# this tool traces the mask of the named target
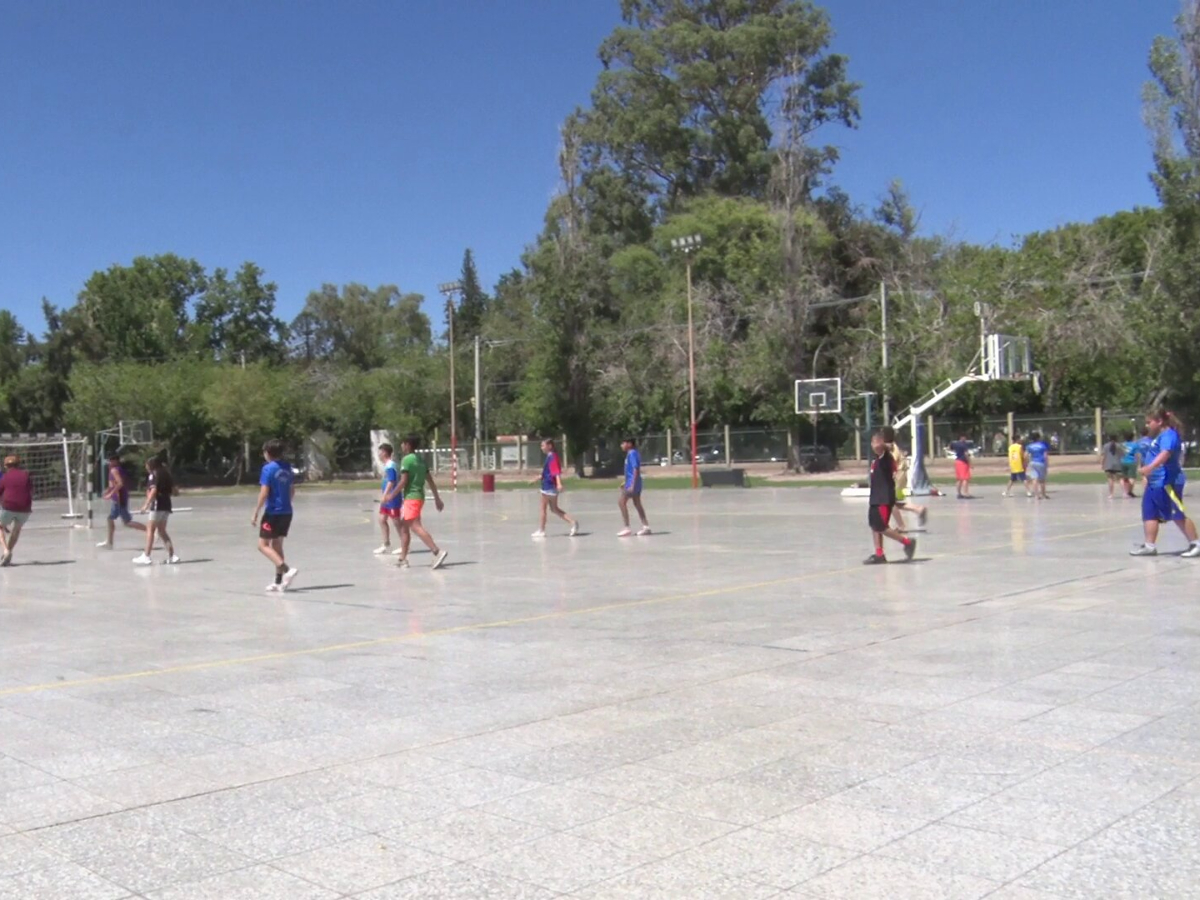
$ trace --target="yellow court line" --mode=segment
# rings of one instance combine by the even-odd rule
[[[427,631],[367,640],[249,656],[229,658],[126,673],[0,689],[0,697],[135,680],[157,676],[192,672],[389,645],[421,639],[508,627],[576,616],[597,614],[609,611],[706,598],[798,583],[812,579],[861,571],[860,564],[782,578],[707,589],[700,591],[551,612],[532,616],[461,625]],[[1126,529],[1128,524],[1059,535],[1044,539],[1038,543],[1046,543]],[[931,558],[948,558],[977,552],[1011,547],[1011,543],[971,547],[938,555]]]

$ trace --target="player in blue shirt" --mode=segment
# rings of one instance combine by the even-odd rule
[[[1139,459],[1141,451],[1140,442],[1135,438],[1135,434],[1131,431],[1126,433],[1122,444],[1123,452],[1121,459],[1121,468],[1122,482],[1127,499],[1136,497],[1134,490],[1134,479],[1138,476]]]
[[[1200,542],[1195,524],[1187,515],[1182,499],[1186,479],[1182,467],[1183,448],[1172,412],[1159,409],[1146,418],[1151,444],[1140,471],[1147,479],[1143,499],[1143,518],[1145,542],[1139,547],[1129,552],[1134,556],[1157,556],[1156,543],[1161,522],[1176,522],[1188,541],[1190,547],[1181,555],[1188,558],[1200,558]]]
[[[573,537],[579,534],[579,522],[561,509],[558,498],[564,489],[561,464],[555,448],[555,442],[548,438],[542,441],[541,448],[544,455],[544,464],[539,482],[541,497],[539,529],[531,535],[535,538],[544,538],[546,534],[545,530],[548,512],[553,512],[557,517],[570,524],[569,536]]]
[[[389,521],[396,530],[399,544],[401,533],[401,513],[403,501],[403,494],[401,490],[399,473],[394,458],[394,449],[390,443],[382,443],[378,449],[378,458],[383,467],[379,513],[379,521],[383,542],[374,552],[377,556],[391,553]],[[394,555],[401,555],[399,548]]]
[[[293,501],[295,490],[295,476],[291,465],[283,459],[283,443],[275,438],[264,443],[263,452],[265,463],[260,474],[260,491],[251,524],[259,529],[258,551],[273,563],[275,570],[275,580],[265,588],[269,592],[285,592],[298,573],[297,569],[288,565],[284,559],[283,541],[289,533],[293,515]]]
[[[628,437],[623,440],[621,445],[626,454],[624,472],[624,478],[621,488],[619,506],[625,527],[618,533],[619,538],[632,535],[628,505],[631,500],[636,509],[642,525],[636,535],[643,536],[652,534],[641,499],[643,486],[640,455],[636,447],[636,440],[632,437]]]
[[[1036,499],[1047,499],[1046,487],[1049,447],[1038,432],[1033,432],[1030,436],[1030,440],[1025,449],[1028,460],[1027,475],[1033,483],[1033,491]]]

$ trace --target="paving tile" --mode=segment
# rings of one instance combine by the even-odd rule
[[[520,881],[532,883],[553,891],[569,893],[614,877],[651,861],[654,857],[564,834],[557,834],[535,841],[518,845],[474,861],[474,865],[500,875]]]
[[[710,841],[736,830],[738,826],[679,812],[650,807],[638,807],[596,820],[573,829],[570,833],[579,837],[610,844],[653,857],[663,857]]]
[[[537,825],[497,815],[475,808],[457,812],[435,819],[427,820],[384,832],[385,837],[460,861],[467,861],[547,836],[552,830]]]
[[[426,852],[382,836],[368,836],[273,861],[273,866],[292,875],[341,893],[358,893],[450,865],[454,862],[446,857]]]
[[[715,875],[726,875],[771,885],[781,890],[798,886],[859,856],[857,852],[800,838],[793,835],[748,828],[730,834],[684,852],[675,857],[680,863],[694,866]]]
[[[60,865],[29,870],[8,879],[7,888],[14,898],[43,898],[57,900],[122,900],[131,896],[126,887],[112,882],[75,863],[64,863]]]
[[[677,859],[668,859],[660,862],[652,863],[615,878],[575,892],[570,896],[592,900],[677,900],[684,897],[690,900],[766,900],[782,896],[777,887],[731,876],[714,875],[696,867],[682,864]]]
[[[118,810],[119,806],[111,800],[69,783],[62,782],[8,792],[0,803],[0,819],[15,829],[21,830],[47,826]]]
[[[806,882],[801,887],[802,891],[831,900],[844,900],[848,898],[886,897],[890,900],[973,900],[984,897],[1001,887],[999,883],[960,873],[927,869],[904,862],[876,856],[863,856]]]
[[[1122,809],[1071,806],[1003,792],[956,811],[947,816],[943,821],[949,825],[968,827],[1006,836],[1026,839],[1064,846],[1072,846],[1106,828],[1125,816],[1126,812]]]
[[[1058,845],[1012,837],[999,838],[995,833],[957,826],[935,823],[875,850],[875,855],[897,859],[935,870],[964,873],[1003,883],[1012,881],[1062,852],[1065,848]]]
[[[364,832],[347,824],[303,810],[288,810],[281,814],[275,814],[207,832],[204,836],[211,841],[254,860],[266,862],[282,857],[293,855],[364,836]]]
[[[835,797],[813,803],[763,822],[756,826],[763,830],[801,837],[821,843],[866,853],[881,847],[918,830],[928,824],[927,820],[910,816],[891,814],[838,802]]]
[[[36,869],[59,865],[66,861],[66,857],[29,836],[18,834],[0,835],[0,878],[6,878]]]
[[[654,805],[671,811],[690,814],[736,825],[756,825],[809,803],[809,795],[804,791],[789,793],[777,789],[742,783],[735,780],[725,780],[684,791],[657,800]]]
[[[386,886],[355,895],[355,900],[450,900],[545,900],[563,897],[560,893],[509,878],[466,864],[459,864],[421,874]]]
[[[553,831],[562,831],[635,807],[633,802],[565,785],[553,785],[522,793],[475,807],[479,811],[531,824]]]
[[[146,900],[335,900],[345,895],[308,882],[265,865],[259,865],[166,888],[146,894]]]
[[[123,886],[136,893],[144,893],[183,882],[198,880],[208,876],[236,870],[250,865],[251,859],[199,837],[186,835],[173,835],[168,838],[142,843],[132,850],[128,848],[98,847],[94,854],[78,858],[80,865],[102,877]]]

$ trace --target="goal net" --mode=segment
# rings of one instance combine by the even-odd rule
[[[87,439],[79,435],[0,434],[0,458],[17,455],[23,468],[30,474],[34,490],[34,514],[30,522],[31,527],[72,523],[83,518],[87,491]]]

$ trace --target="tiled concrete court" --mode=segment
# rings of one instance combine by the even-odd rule
[[[1125,555],[1138,533],[1136,503],[1105,501],[1100,488],[1069,487],[1041,505],[985,487],[975,503],[937,500],[915,564],[866,569],[865,506],[820,489],[648,493],[655,537],[618,540],[614,493],[568,492],[564,505],[582,515],[585,536],[533,542],[535,494],[463,495],[430,519],[452,565],[432,573],[424,553],[406,573],[370,553],[377,543],[366,492],[302,492],[290,551],[302,574],[285,598],[263,594],[271,571],[253,550],[249,499],[186,497],[171,527],[187,565],[134,570],[135,536],[122,533],[117,552],[95,550],[96,531],[28,531],[13,568],[0,571],[0,899],[283,900],[449,898],[730,898],[995,898],[1001,900],[1200,897],[1200,564],[1170,556],[1143,561]]]

